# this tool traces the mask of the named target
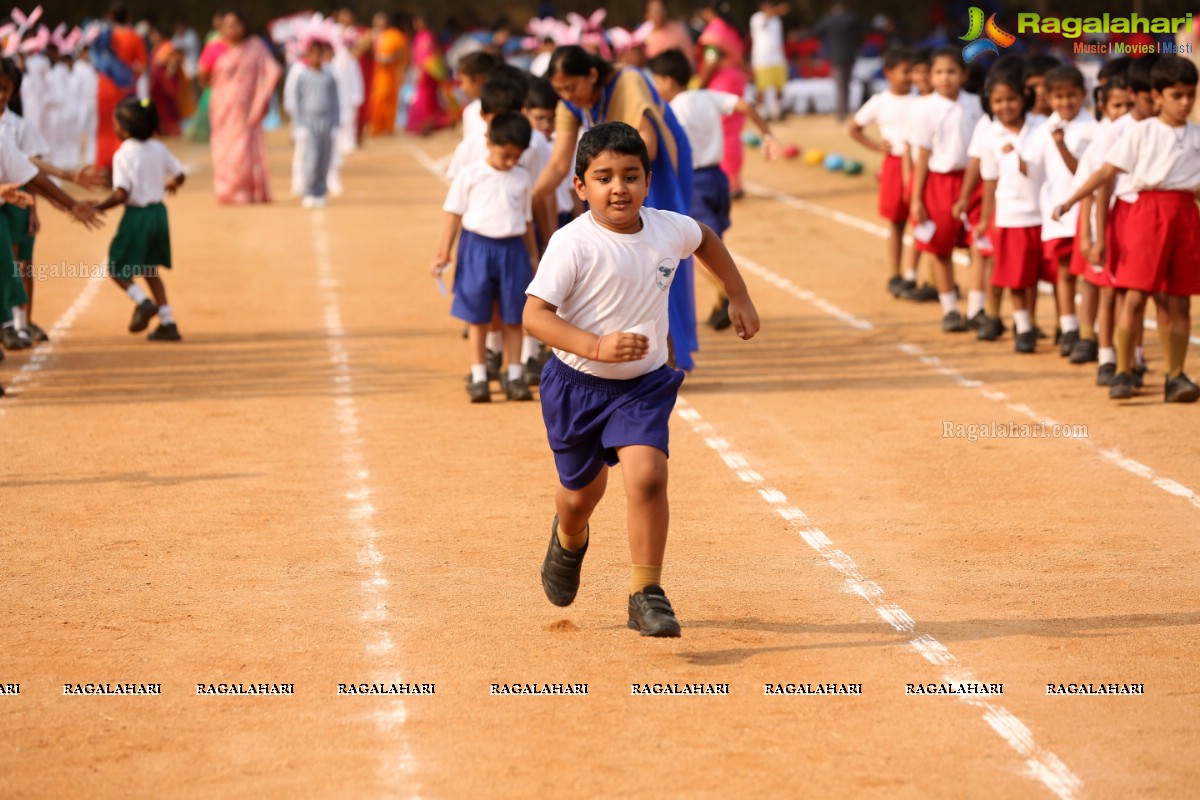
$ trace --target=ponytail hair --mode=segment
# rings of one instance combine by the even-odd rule
[[[560,73],[567,76],[578,77],[588,77],[592,69],[597,70],[599,84],[605,84],[616,69],[606,60],[588,52],[578,45],[568,45],[556,48],[551,57],[546,73],[547,80]]]

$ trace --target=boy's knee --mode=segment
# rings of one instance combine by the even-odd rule
[[[668,472],[665,461],[643,465],[630,475],[628,491],[643,500],[653,500],[666,494],[668,483]]]

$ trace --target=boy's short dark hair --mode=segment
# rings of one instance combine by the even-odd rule
[[[488,76],[489,79],[501,79],[516,83],[521,86],[523,91],[527,89],[532,76],[526,71],[514,66],[504,63],[500,63]]]
[[[1098,82],[1102,83],[1115,76],[1126,76],[1130,67],[1134,60],[1129,56],[1121,56],[1108,60],[1103,64],[1098,72],[1097,77]]]
[[[525,96],[525,88],[521,85],[505,78],[499,78],[494,76],[488,78],[482,87],[479,99],[481,113],[490,114],[519,113],[522,109]]]
[[[1056,88],[1067,87],[1076,88],[1082,91],[1086,91],[1085,78],[1075,66],[1063,65],[1052,70],[1046,74],[1045,83],[1045,90],[1049,93]]]
[[[663,52],[650,59],[647,65],[652,74],[672,79],[682,88],[686,89],[693,75],[693,69],[685,54],[677,47]]]
[[[151,100],[128,97],[121,101],[117,106],[115,114],[117,121],[121,128],[128,132],[132,138],[141,141],[146,141],[152,138],[159,128],[159,119],[156,108]]]
[[[1177,84],[1183,84],[1195,87],[1198,81],[1197,68],[1192,62],[1177,55],[1170,54],[1162,56],[1151,69],[1151,83],[1154,90],[1160,92]]]
[[[469,76],[473,78],[487,76],[502,63],[497,55],[481,50],[465,54],[457,60],[456,71],[461,76]]]
[[[532,135],[532,125],[522,113],[506,112],[499,114],[492,119],[488,127],[487,136],[490,143],[499,146],[517,146],[523,150],[528,149]]]
[[[548,110],[553,111],[557,109],[559,99],[552,86],[548,81],[542,78],[536,78],[531,81],[524,100],[524,108],[531,110]]]
[[[1160,58],[1159,54],[1151,53],[1133,61],[1130,65],[1127,76],[1130,88],[1134,93],[1145,92],[1150,92],[1153,87],[1151,75],[1153,68]]]
[[[931,66],[938,58],[947,58],[957,65],[960,70],[965,70],[965,65],[962,59],[962,52],[960,48],[950,45],[935,48],[931,54],[929,62]]]
[[[933,52],[933,48],[929,47],[921,47],[913,50],[912,53],[913,58],[912,62],[914,66],[919,65],[930,66],[932,62]]]
[[[575,174],[582,182],[591,162],[600,154],[606,152],[639,157],[646,174],[650,174],[650,160],[645,143],[635,128],[623,122],[609,122],[594,127],[584,134],[579,141],[576,155]]]
[[[914,60],[914,56],[913,51],[905,47],[899,46],[890,46],[885,51],[883,55],[883,66],[884,70],[889,70],[905,63],[911,64]]]
[[[1062,62],[1052,56],[1036,55],[1026,59],[1023,72],[1023,79],[1026,83],[1031,78],[1045,76],[1051,71],[1060,66]]]

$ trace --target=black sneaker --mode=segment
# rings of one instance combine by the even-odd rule
[[[1062,340],[1063,336],[1063,332],[1061,328],[1056,328],[1054,338],[1054,343],[1056,346],[1061,345]]]
[[[143,331],[148,327],[151,320],[158,312],[158,307],[153,301],[147,298],[141,301],[135,308],[130,321],[128,329],[130,333],[137,333]]]
[[[504,383],[504,391],[508,400],[517,401],[531,401],[533,396],[528,385],[523,377],[513,379],[511,378]]]
[[[27,330],[33,342],[38,343],[49,342],[49,338],[43,329],[35,323],[29,322],[27,328]]]
[[[477,382],[469,382],[467,386],[467,392],[470,398],[470,403],[485,403],[491,401],[490,384],[487,380]]]
[[[996,341],[1005,331],[1005,327],[1001,320],[997,317],[988,317],[979,328],[977,334],[977,339],[985,341]]]
[[[579,551],[571,551],[563,548],[558,539],[557,532],[558,518],[557,513],[552,521],[550,542],[540,573],[545,594],[552,604],[562,607],[569,606],[575,599],[579,586],[582,563],[590,542],[590,538]]]
[[[1109,399],[1128,399],[1132,397],[1134,392],[1134,386],[1132,376],[1128,373],[1117,373],[1114,377],[1109,387]]]
[[[4,397],[5,395],[5,391],[3,386],[0,386],[0,397]]]
[[[501,376],[502,353],[488,349],[486,352],[485,361],[489,381],[499,381]]]
[[[957,311],[950,311],[944,315],[942,323],[942,330],[946,333],[952,333],[965,332],[967,328],[964,322],[961,314]]]
[[[1099,366],[1097,374],[1096,383],[1097,386],[1111,386],[1116,373],[1116,367],[1115,363],[1107,363]]]
[[[1040,340],[1049,338],[1048,336],[1040,327],[1034,326],[1032,329],[1036,339]],[[1056,335],[1055,340],[1057,344],[1059,334],[1056,330]]]
[[[679,624],[672,607],[662,588],[656,585],[650,585],[629,597],[628,605],[629,617],[627,626],[640,632],[642,636],[677,638],[681,636]]]
[[[161,324],[152,332],[147,337],[149,341],[181,341],[182,337],[178,331],[176,324],[174,322]]]
[[[966,324],[967,324],[968,329],[978,331],[986,322],[988,318],[986,314],[982,309],[973,316],[968,319]]]
[[[1168,403],[1191,403],[1200,398],[1200,387],[1188,378],[1183,372],[1178,375],[1166,381],[1164,389],[1164,401]]]
[[[1065,357],[1070,356],[1074,347],[1080,340],[1079,331],[1068,331],[1063,333],[1059,342],[1059,346],[1060,356]]]
[[[887,283],[887,291],[895,297],[899,297],[906,287],[906,282],[904,278],[898,275],[890,277]]]
[[[1136,364],[1132,367],[1131,374],[1135,388],[1143,388],[1144,384],[1144,378],[1148,370],[1147,366],[1144,364]]]
[[[27,349],[33,345],[28,337],[23,336],[12,326],[4,326],[0,335],[0,339],[5,350],[20,350]]]
[[[720,306],[714,313],[710,323],[714,330],[720,331],[730,328],[732,324],[728,311],[729,305],[729,301],[727,297],[723,301]]]
[[[530,357],[527,361],[524,367],[524,377],[525,381],[528,386],[535,386],[540,385],[541,368],[536,357]]]
[[[1034,329],[1023,333],[1017,333],[1015,337],[1015,344],[1014,349],[1016,353],[1029,354],[1036,352],[1036,346],[1037,338]]]
[[[1098,360],[1098,356],[1099,346],[1097,341],[1080,339],[1074,346],[1069,355],[1069,362],[1073,364],[1081,364],[1095,362]]]
[[[905,291],[900,295],[904,299],[916,302],[933,302],[938,300],[938,293],[936,288],[927,283],[919,287],[915,286],[911,289]]]

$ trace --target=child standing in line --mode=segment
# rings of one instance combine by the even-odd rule
[[[930,253],[935,259],[935,275],[939,300],[943,310],[942,331],[949,333],[965,332],[967,327],[958,308],[958,296],[954,286],[952,256],[955,247],[968,247],[967,231],[961,219],[953,217],[953,208],[960,195],[968,159],[967,150],[971,135],[982,113],[979,97],[961,90],[965,75],[959,50],[953,47],[943,47],[936,51],[931,62],[931,81],[935,89],[934,93],[917,101],[912,108],[911,143],[918,148],[913,173],[911,217],[915,227],[916,249]]]
[[[1086,94],[1083,75],[1073,67],[1058,67],[1045,76],[1045,93],[1052,112],[1024,156],[1027,163],[1045,173],[1041,199],[1043,216],[1042,231],[1045,265],[1044,278],[1056,284],[1060,332],[1060,356],[1068,357],[1081,335],[1075,304],[1076,279],[1070,270],[1071,255],[1078,222],[1078,211],[1073,211],[1060,220],[1052,217],[1056,200],[1070,193],[1079,158],[1083,155],[1095,133],[1096,121],[1081,112]],[[1086,331],[1081,334],[1087,338],[1094,338],[1094,331]]]
[[[667,102],[687,135],[691,145],[694,169],[689,215],[695,220],[709,226],[721,239],[730,226],[731,192],[728,178],[720,167],[724,152],[724,137],[718,133],[722,128],[724,118],[736,113],[744,114],[761,133],[763,156],[770,162],[779,156],[780,148],[771,133],[768,124],[751,104],[734,94],[706,89],[687,90],[694,73],[690,62],[680,49],[670,49],[650,60],[648,67],[660,96]],[[729,301],[718,280],[713,279],[719,297],[707,324],[717,330],[730,328]]]
[[[522,316],[525,303],[525,289],[531,280],[538,253],[532,226],[532,174],[518,163],[529,144],[532,130],[528,121],[519,113],[497,114],[488,124],[486,159],[465,163],[455,174],[445,202],[446,222],[441,244],[431,271],[438,277],[450,262],[449,253],[460,230],[451,314],[468,324],[468,339],[471,352],[471,374],[467,389],[472,404],[491,401],[486,354],[486,333],[498,305],[508,369],[504,389],[508,400],[526,401],[533,400],[520,358],[523,343]]]
[[[303,208],[316,209],[325,207],[328,190],[328,180],[334,145],[334,136],[339,123],[340,105],[335,77],[324,67],[326,43],[314,39],[306,49],[304,58],[305,68],[296,78],[295,91],[296,113],[295,119],[296,135],[305,141],[302,170],[303,194]]]
[[[980,175],[983,181],[982,215],[975,231],[977,240],[990,234],[994,251],[992,282],[993,307],[998,309],[1005,288],[1011,291],[1016,353],[1035,353],[1036,341],[1024,291],[1036,286],[1041,270],[1041,217],[1039,203],[1041,175],[1029,169],[1020,156],[1021,147],[1039,129],[1028,121],[1028,112],[1032,106],[1032,93],[1027,93],[1019,70],[993,69],[985,87],[984,104],[991,121],[980,138]],[[998,314],[984,323],[994,327],[990,332],[980,328],[980,339],[998,338]]]
[[[547,364],[541,384],[542,412],[560,481],[548,549],[541,570],[543,589],[552,604],[566,607],[574,601],[590,537],[589,519],[606,491],[609,467],[621,464],[628,501],[628,539],[633,563],[627,625],[644,636],[679,637],[681,628],[662,586],[662,568],[668,531],[668,423],[684,374],[667,365],[668,294],[681,261],[694,253],[720,279],[730,299],[730,315],[738,336],[751,339],[760,328],[757,313],[731,256],[713,230],[681,214],[643,207],[648,192],[650,160],[644,142],[632,126],[616,122],[593,126],[578,142],[574,186],[589,210],[554,236],[528,292],[524,321],[529,330],[553,347],[556,355]]]
[[[1190,403],[1200,399],[1200,387],[1183,373],[1191,330],[1190,295],[1200,294],[1200,212],[1195,204],[1200,190],[1200,127],[1187,121],[1195,103],[1198,74],[1194,64],[1178,56],[1162,56],[1150,72],[1154,93],[1161,104],[1158,116],[1138,123],[1110,147],[1103,166],[1054,212],[1060,218],[1074,205],[1120,172],[1128,173],[1138,194],[1122,227],[1114,282],[1127,290],[1116,326],[1117,373],[1108,391],[1111,399],[1127,399],[1135,393],[1132,372],[1136,334],[1132,321],[1144,315],[1146,300],[1154,293],[1165,293],[1169,325],[1160,327],[1159,336],[1167,365],[1163,399],[1169,403]]]
[[[158,268],[172,268],[168,215],[163,200],[165,193],[173,194],[186,181],[182,165],[162,142],[152,137],[158,128],[157,112],[151,101],[131,97],[120,102],[114,115],[117,133],[122,142],[113,159],[112,177],[114,192],[94,207],[98,212],[123,204],[125,211],[109,251],[109,275],[127,294],[136,305],[129,326],[129,332],[136,333],[145,330],[154,316],[158,315],[159,325],[147,338],[152,341],[180,341],[181,337]],[[133,280],[137,277],[144,277],[155,299],[151,300]]]
[[[927,265],[923,275],[919,272],[921,252],[914,247],[910,253],[914,284],[925,279],[918,285],[902,289],[900,297],[913,302],[935,302],[939,300],[937,288],[929,282],[930,269]],[[912,51],[913,57],[911,73],[912,85],[911,93],[914,100],[932,94],[933,88],[930,79],[930,64],[933,52],[932,48],[922,47]],[[904,138],[906,144],[902,158],[902,175],[906,176],[910,211],[913,168],[917,149],[911,142],[911,106],[910,115]]]
[[[904,48],[889,48],[884,54],[883,73],[889,85],[888,91],[873,94],[857,112],[850,127],[850,136],[868,149],[885,154],[880,173],[878,205],[879,213],[889,224],[886,252],[890,275],[887,285],[888,292],[897,297],[916,287],[916,253],[902,276],[903,238],[909,214],[909,190],[911,174],[906,175],[903,168],[909,118],[914,99],[911,93],[912,54]],[[878,125],[880,138],[877,142],[864,134],[864,127]]]
[[[480,93],[484,84],[491,73],[503,63],[499,57],[490,52],[480,50],[465,54],[457,60],[456,71],[458,86],[469,101],[464,107],[461,115],[463,140],[465,141],[486,136],[486,123],[481,115]]]
[[[1051,56],[1035,55],[1024,59],[1022,73],[1027,92],[1033,93],[1035,104],[1027,116],[1031,125],[1038,126],[1044,123],[1052,112],[1048,102],[1045,86],[1045,79],[1048,72],[1062,65],[1059,60]],[[1043,339],[1048,337],[1037,324],[1037,309],[1039,296],[1038,287],[1034,286],[1026,290],[1026,297],[1036,339]],[[1049,281],[1057,295],[1057,275],[1049,275]]]
[[[551,84],[543,78],[534,78],[530,83],[525,98],[523,112],[536,132],[540,132],[548,142],[552,142],[554,137],[555,115],[558,105],[559,99]],[[576,197],[572,183],[572,176],[568,175],[555,193],[554,209],[557,216],[556,230],[568,224],[581,210],[581,205]]]

